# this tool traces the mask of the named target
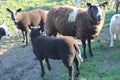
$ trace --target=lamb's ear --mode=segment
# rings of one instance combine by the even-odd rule
[[[107,1],[103,3],[100,5],[104,7],[109,4],[108,3]]]
[[[13,12],[8,8],[5,9],[9,12]]]
[[[19,12],[21,11],[21,8],[20,8],[15,11]]]
[[[92,6],[91,3],[87,3],[88,8],[90,8]]]

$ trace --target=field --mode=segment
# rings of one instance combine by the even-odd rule
[[[1,3],[2,5],[0,9],[0,22],[1,24],[4,19],[5,21],[7,26],[9,26],[9,29],[11,33],[11,36],[9,37],[4,37],[2,43],[0,43],[0,80],[68,80],[68,73],[66,68],[61,61],[57,60],[51,60],[50,58],[50,63],[52,67],[52,71],[48,71],[47,67],[45,67],[46,74],[44,79],[41,79],[40,75],[41,73],[39,61],[35,59],[35,57],[32,51],[32,47],[29,39],[29,43],[28,47],[24,48],[22,48],[23,44],[22,43],[22,35],[20,31],[16,29],[16,28],[13,22],[10,18],[10,14],[7,12],[6,8],[15,9],[22,8],[22,12],[23,12],[36,8],[41,8],[47,10],[49,10],[52,6],[57,5],[75,5],[75,4],[74,0],[69,0],[71,1],[65,0],[8,0]],[[89,52],[87,49],[87,54],[88,58],[87,60],[82,62],[80,66],[81,75],[77,78],[75,76],[75,80],[120,80],[120,42],[118,39],[116,40],[113,48],[110,48],[109,46],[110,42],[109,27],[110,20],[112,15],[115,14],[115,6],[112,10],[110,7],[110,5],[108,5],[105,9],[106,15],[105,19],[105,23],[102,30],[101,31],[99,36],[92,41],[92,46],[93,52],[95,56],[91,58],[88,53]],[[104,1],[105,0],[98,0],[100,3]],[[81,51],[82,53],[82,46],[80,46]]]

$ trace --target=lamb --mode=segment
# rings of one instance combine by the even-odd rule
[[[41,36],[40,32],[40,28],[38,29],[32,28],[30,34],[31,41],[33,49],[33,51],[37,58],[39,59],[41,67],[41,77],[44,77],[45,73],[43,61],[45,60],[47,64],[49,70],[51,70],[51,66],[50,66],[48,58],[59,60],[62,60],[63,64],[68,68],[69,74],[69,80],[74,80],[73,75],[73,67],[72,63],[74,60],[76,67],[76,75],[77,77],[80,73],[79,69],[80,61],[84,61],[83,60],[80,53],[79,47],[77,43],[72,37],[66,36],[60,37],[58,38],[46,36]]]
[[[109,29],[111,38],[110,47],[113,47],[114,43],[114,41],[116,38],[116,34],[119,34],[119,41],[120,39],[120,14],[114,14],[111,19],[110,24],[110,25]]]
[[[5,23],[5,20],[0,26],[0,40],[1,42],[1,38],[4,36],[9,36],[10,34],[8,28]]]
[[[93,55],[91,47],[91,39],[93,39],[98,36],[102,28],[104,23],[105,13],[103,7],[109,2],[105,2],[101,4],[93,5],[89,3],[87,3],[88,7],[88,9],[78,8],[70,6],[55,6],[49,10],[46,21],[45,28],[46,35],[51,36],[56,36],[57,32],[58,32],[63,35],[75,36],[76,37],[82,41],[83,49],[83,55],[84,59],[87,59],[86,52],[86,41],[88,41],[88,45],[90,54],[90,56],[94,56]]]
[[[6,8],[8,12],[12,13],[11,14],[11,18],[14,22],[17,28],[21,30],[23,35],[23,44],[26,37],[26,43],[24,47],[27,46],[28,42],[28,37],[27,36],[29,29],[28,25],[29,26],[40,26],[41,28],[42,33],[44,30],[44,24],[46,20],[47,12],[47,11],[40,9],[36,9],[22,13],[18,13],[21,11],[21,8],[20,8],[16,10],[11,10],[8,8]]]

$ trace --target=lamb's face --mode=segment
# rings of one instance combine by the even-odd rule
[[[100,4],[92,5],[89,3],[87,3],[88,7],[89,7],[88,10],[90,14],[94,21],[95,20],[97,22],[101,20],[103,17],[103,5],[104,7],[107,3]]]
[[[31,40],[36,38],[36,37],[40,36],[40,28],[32,28],[30,34]]]
[[[14,22],[18,22],[19,20],[17,16],[18,12],[22,11],[20,10],[22,9],[15,10],[11,10],[7,8],[7,11],[11,13],[11,18]]]

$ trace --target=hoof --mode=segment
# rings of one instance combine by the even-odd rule
[[[91,54],[89,55],[92,57],[95,55]]]
[[[86,60],[87,60],[87,56],[83,56],[83,59]]]
[[[51,71],[52,70],[51,67],[48,67],[48,70]]]
[[[23,48],[27,47],[27,43],[26,45],[23,45]]]
[[[76,72],[76,76],[77,78],[80,74],[80,72]]]

